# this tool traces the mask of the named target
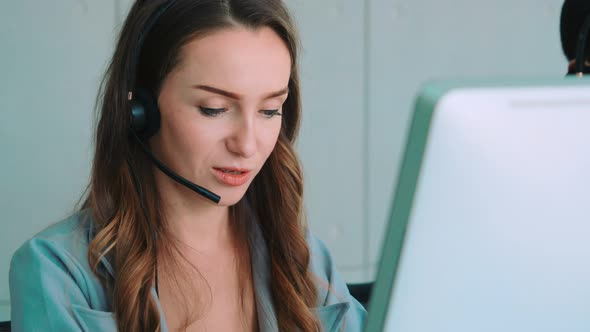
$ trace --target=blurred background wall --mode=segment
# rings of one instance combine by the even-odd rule
[[[306,175],[306,204],[311,228],[327,243],[341,272],[349,282],[373,280],[377,262],[413,100],[420,86],[426,81],[437,78],[538,77],[562,77],[568,65],[561,53],[559,37],[559,14],[562,0],[287,0],[301,31],[303,50],[301,61],[304,115],[298,146]],[[91,158],[93,109],[97,85],[113,48],[114,40],[132,0],[56,0],[50,1],[20,0],[0,3],[0,320],[9,319],[8,267],[11,255],[22,242],[51,223],[58,221],[72,212],[88,181]]]

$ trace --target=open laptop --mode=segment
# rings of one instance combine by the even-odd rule
[[[423,332],[590,331],[590,81],[582,78],[546,82],[477,84],[431,83],[423,89],[417,100],[384,243],[376,281],[369,306],[368,331]]]

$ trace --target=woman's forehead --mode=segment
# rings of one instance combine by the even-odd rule
[[[195,38],[182,47],[179,64],[176,69],[176,73],[182,81],[188,81],[192,84],[206,84],[221,85],[229,88],[228,85],[240,90],[249,88],[265,88],[270,90],[283,88],[288,82],[291,70],[291,56],[285,43],[278,34],[269,28],[250,29],[239,27],[232,27],[223,29]]]

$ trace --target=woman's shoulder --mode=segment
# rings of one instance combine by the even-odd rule
[[[77,212],[69,217],[48,227],[23,243],[13,255],[10,265],[9,280],[11,299],[11,319],[16,330],[40,330],[63,331],[76,329],[89,321],[86,316],[98,316],[93,312],[99,312],[99,316],[110,316],[106,313],[110,308],[110,302],[100,282],[90,267],[87,257],[91,223],[88,214],[84,212]],[[110,319],[107,323],[113,326]]]
[[[22,244],[15,253],[14,257],[19,257],[19,254],[32,251],[32,254],[40,254],[59,255],[62,253],[72,257],[86,257],[91,233],[91,223],[89,213],[83,210],[77,212],[62,220],[49,226],[36,234]]]
[[[87,257],[88,247],[91,236],[91,222],[89,214],[85,211],[79,211],[66,218],[49,226],[36,234],[22,244],[14,253],[11,260],[11,270],[26,270],[41,266],[47,268],[51,267],[60,268],[73,272],[87,274],[91,272]]]

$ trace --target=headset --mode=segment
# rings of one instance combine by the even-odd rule
[[[131,55],[131,63],[129,81],[128,101],[131,103],[130,112],[130,135],[137,143],[155,165],[166,175],[175,181],[217,204],[221,200],[220,196],[190,181],[174,172],[160,161],[150,150],[144,142],[155,134],[156,134],[160,127],[160,112],[156,96],[148,89],[137,86],[137,70],[143,44],[146,38],[159,19],[177,0],[171,0],[163,2],[146,21],[145,25],[139,35],[137,44],[134,51]]]
[[[590,14],[588,14],[585,20],[580,29],[577,41],[576,49],[575,72],[571,73],[579,77],[583,77],[585,73],[590,73],[590,68],[585,66],[586,59],[585,55],[585,51],[587,47],[588,36],[590,32]]]

